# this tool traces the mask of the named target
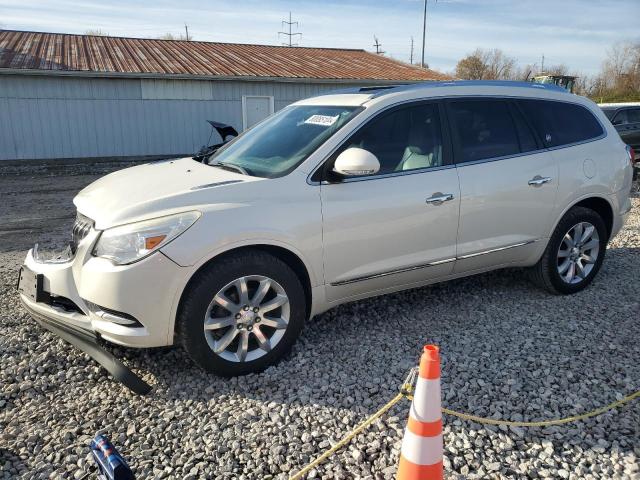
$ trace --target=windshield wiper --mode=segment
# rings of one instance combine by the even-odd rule
[[[242,167],[232,164],[220,162],[218,162],[210,164],[210,166],[213,166],[228,170],[228,171],[232,171],[240,173],[244,175],[250,176],[250,175],[247,170]]]

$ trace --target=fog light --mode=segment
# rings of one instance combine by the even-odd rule
[[[107,321],[131,328],[142,328],[143,326],[136,318],[129,314],[104,307],[85,300],[86,304],[90,311],[104,320]]]

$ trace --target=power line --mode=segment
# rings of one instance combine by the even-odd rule
[[[289,12],[289,21],[282,21],[282,26],[287,25],[288,27],[288,32],[281,32],[283,31],[278,32],[278,35],[284,35],[288,36],[288,44],[283,42],[283,45],[291,47],[299,45],[296,43],[292,43],[293,36],[300,35],[300,36],[303,34],[298,32],[292,33],[292,26],[294,25],[299,26],[298,22],[293,22],[292,19],[291,12]]]

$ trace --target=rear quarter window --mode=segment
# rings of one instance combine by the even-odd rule
[[[580,105],[564,102],[540,100],[519,100],[518,102],[523,112],[532,124],[547,147],[556,147],[591,140],[603,135],[603,128],[593,114],[586,108]]]

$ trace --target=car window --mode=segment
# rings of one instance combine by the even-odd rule
[[[452,122],[458,137],[460,156],[457,163],[493,158],[515,154],[520,152],[519,140],[515,124],[509,111],[507,102],[498,100],[483,100],[481,101],[455,101],[450,103]]]
[[[624,125],[629,124],[640,123],[640,109],[623,109],[618,112],[613,119],[612,122],[615,125]]]
[[[630,123],[640,123],[640,109],[631,109],[627,110],[627,122]]]
[[[598,137],[603,133],[602,127],[592,113],[585,107],[575,104],[563,102],[540,100],[519,100],[518,102],[524,113],[531,122],[544,142],[546,146],[551,147],[560,146],[588,140]]]
[[[611,120],[613,125],[623,125],[628,123],[627,118],[627,111],[625,110],[620,110]]]
[[[404,171],[443,166],[443,144],[438,104],[423,104],[402,108],[380,115],[365,125],[352,136],[335,155],[336,156],[347,148],[356,147],[364,149],[374,154],[380,163],[380,168],[378,175]]]

